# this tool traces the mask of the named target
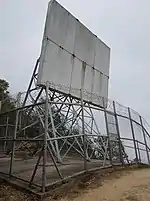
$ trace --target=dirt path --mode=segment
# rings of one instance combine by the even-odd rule
[[[71,200],[76,201],[150,201],[150,169],[141,169],[137,170],[125,172],[120,176],[117,178],[105,179],[105,181],[103,181],[102,185],[95,189],[88,189],[88,191],[84,193],[80,193],[78,197],[77,197]],[[61,199],[61,201],[68,201],[71,199],[67,198],[63,198],[65,199]]]

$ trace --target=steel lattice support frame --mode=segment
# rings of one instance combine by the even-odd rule
[[[85,172],[89,170],[88,165],[93,159],[93,157],[101,158],[101,166],[105,166],[107,160],[109,160],[111,165],[113,165],[113,150],[114,148],[112,144],[111,134],[109,127],[108,115],[112,115],[115,119],[114,127],[116,128],[117,142],[119,146],[120,162],[124,165],[124,159],[123,155],[126,155],[124,148],[122,145],[122,140],[130,140],[121,137],[118,119],[120,116],[128,119],[130,123],[133,136],[133,140],[136,155],[138,151],[140,157],[140,152],[141,148],[138,146],[142,143],[135,139],[134,129],[132,124],[134,121],[131,116],[130,108],[128,109],[129,117],[121,116],[118,112],[114,101],[112,104],[112,110],[108,110],[109,107],[105,108],[101,108],[88,102],[85,102],[82,98],[82,89],[81,92],[81,99],[76,98],[68,94],[61,93],[54,89],[49,88],[49,84],[47,83],[46,87],[42,86],[38,87],[35,85],[37,77],[37,72],[39,60],[37,60],[35,68],[26,94],[22,103],[20,95],[18,98],[18,108],[14,111],[16,120],[15,120],[13,136],[8,136],[9,120],[9,114],[6,119],[6,126],[5,135],[3,139],[4,143],[4,149],[6,152],[6,142],[11,142],[12,146],[10,152],[11,156],[9,172],[9,178],[14,177],[13,169],[15,154],[18,150],[27,149],[28,153],[35,155],[39,153],[33,169],[32,174],[29,180],[29,186],[37,185],[34,181],[39,167],[42,167],[41,184],[41,191],[45,193],[47,185],[47,166],[49,158],[50,158],[61,181],[65,179],[59,168],[63,164],[66,157],[71,151],[78,154],[83,160]],[[94,112],[95,110],[103,113],[105,121],[107,136],[103,136],[99,128]],[[40,126],[38,134],[29,139],[26,135],[28,129],[37,125]],[[140,116],[140,125],[142,129],[148,161],[149,161],[149,154],[150,150],[146,142],[145,133],[148,134],[143,125],[142,120]],[[33,142],[40,143],[40,146],[32,150],[31,146]],[[106,105],[106,100],[103,98],[104,105]],[[30,117],[34,117],[32,121],[29,121]],[[26,114],[26,118],[24,119],[24,113]],[[125,159],[129,162],[127,158]]]
[[[77,99],[69,95],[62,94],[54,90],[50,89],[48,83],[46,87],[36,87],[34,83],[36,82],[37,70],[39,61],[37,61],[30,84],[22,104],[22,108],[16,110],[16,121],[15,125],[14,134],[12,141],[11,159],[9,175],[11,178],[13,175],[13,166],[15,151],[20,150],[24,147],[36,140],[42,142],[42,147],[38,149],[39,155],[29,183],[31,187],[32,185],[38,168],[40,164],[42,158],[42,184],[41,188],[42,192],[45,192],[46,186],[46,176],[47,154],[51,157],[55,167],[61,180],[63,180],[63,177],[60,172],[58,166],[59,163],[63,163],[63,160],[70,150],[72,149],[80,155],[84,160],[84,170],[87,171],[87,161],[90,161],[94,153],[94,149],[90,156],[88,156],[88,149],[94,141],[96,137],[100,136],[101,134],[94,118],[90,104],[83,101],[81,91],[81,100]],[[19,133],[24,132],[25,134],[25,130],[40,122],[42,129],[42,133],[40,133],[32,139],[25,139],[18,139]],[[107,143],[103,142],[101,138],[101,142],[97,143],[97,145],[106,147],[105,151],[101,150],[101,155],[103,155],[103,167],[105,164],[107,153]],[[24,109],[29,117],[33,114],[37,117],[35,121],[29,124],[28,123],[28,117],[26,121],[22,120]],[[68,128],[62,131],[64,133],[60,133],[59,128],[61,128],[62,124]],[[61,122],[57,122],[58,115],[64,118]],[[20,145],[16,145],[17,140],[20,141]],[[74,133],[75,129],[78,130],[78,133]],[[69,139],[73,139],[72,143],[70,143]],[[59,142],[62,141],[62,145],[60,147]],[[64,147],[68,147],[67,148],[64,153]],[[30,151],[32,152],[29,148],[28,150]]]

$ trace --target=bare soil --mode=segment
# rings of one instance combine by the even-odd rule
[[[150,201],[150,169],[137,169],[139,170],[125,171],[120,174],[117,171],[113,178],[109,177],[102,182],[101,181],[101,185],[93,188],[88,188],[88,190],[84,191],[84,193],[80,192],[76,198],[72,199],[74,201]],[[60,200],[63,201],[70,201],[70,197],[66,197],[66,198]]]
[[[78,201],[150,201],[150,168],[129,168],[125,170],[121,168],[116,170],[117,169],[102,170],[98,172],[88,174],[77,179],[75,179],[61,187],[52,191],[47,198],[43,199],[45,201],[50,201],[54,200],[61,201],[71,201],[69,200]],[[0,201],[36,201],[39,199],[35,196],[30,194],[16,189],[1,181],[0,184]]]

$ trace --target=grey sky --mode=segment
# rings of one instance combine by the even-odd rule
[[[150,68],[150,11],[149,13],[150,4],[150,0],[127,0],[125,1],[119,0],[58,0],[64,6],[107,44],[107,45],[111,47],[111,66],[109,94],[109,98],[116,100],[125,105],[130,106],[137,111],[150,120],[150,108],[149,104],[150,96],[149,86]],[[12,92],[22,91],[26,90],[35,62],[40,53],[41,44],[47,7],[48,0],[1,0],[0,3],[0,66],[0,78],[6,78],[10,83]]]

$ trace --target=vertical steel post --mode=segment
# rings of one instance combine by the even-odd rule
[[[87,171],[87,156],[86,151],[87,153],[86,147],[87,147],[86,145],[87,141],[86,143],[86,138],[84,124],[84,110],[83,95],[84,81],[85,75],[86,63],[84,62],[82,62],[82,70],[81,85],[81,101],[82,115],[82,127],[83,141],[84,156],[84,170]]]
[[[11,178],[13,165],[15,153],[15,144],[16,136],[17,132],[18,124],[19,110],[16,110],[16,117],[15,124],[14,133],[12,141],[12,145],[11,156],[10,166],[9,173],[9,178],[10,176]]]
[[[22,93],[20,92],[18,92],[17,97],[17,108],[21,107],[21,97]],[[22,114],[22,111],[20,111],[18,118],[18,126],[20,131],[21,127],[21,123],[22,117],[21,118]]]
[[[137,144],[137,148],[139,157],[139,161],[141,164],[141,158],[139,146],[139,142],[137,141],[136,140]]]
[[[123,166],[124,164],[122,153],[122,147],[120,135],[119,125],[116,111],[115,101],[113,101],[114,117],[115,115],[116,128],[118,136],[119,144],[119,148],[120,160],[122,164]]]
[[[129,119],[130,121],[131,131],[133,139],[134,146],[136,159],[136,163],[138,163],[138,160],[137,162],[138,158],[137,150],[136,143],[135,136],[133,124],[131,114],[129,106],[128,108]]]
[[[5,136],[5,140],[7,139],[8,133],[8,127],[9,117],[7,115],[6,121],[6,125]],[[7,141],[4,142],[4,153],[6,151],[6,147]]]
[[[107,139],[105,146],[105,150],[103,163],[103,167],[105,167],[106,159],[107,155],[108,145],[109,140]]]
[[[47,141],[48,125],[48,87],[49,89],[48,84],[46,84],[46,88],[45,90],[46,94],[45,107],[45,125],[44,123],[45,128],[43,129],[45,129],[43,143],[43,163],[42,178],[42,190],[43,194],[45,192],[46,184],[46,170],[47,154]]]
[[[2,101],[0,101],[0,111],[1,113],[2,105]]]
[[[110,164],[113,165],[112,156],[112,151],[110,138],[109,129],[108,125],[107,114],[105,106],[105,100],[103,97],[104,114],[105,120],[106,130],[108,138],[108,142],[109,152]]]
[[[146,140],[146,136],[145,135],[143,123],[142,118],[143,117],[139,116],[142,129],[144,141],[145,145],[146,151],[148,162],[148,164],[150,164],[150,160],[148,148]]]

